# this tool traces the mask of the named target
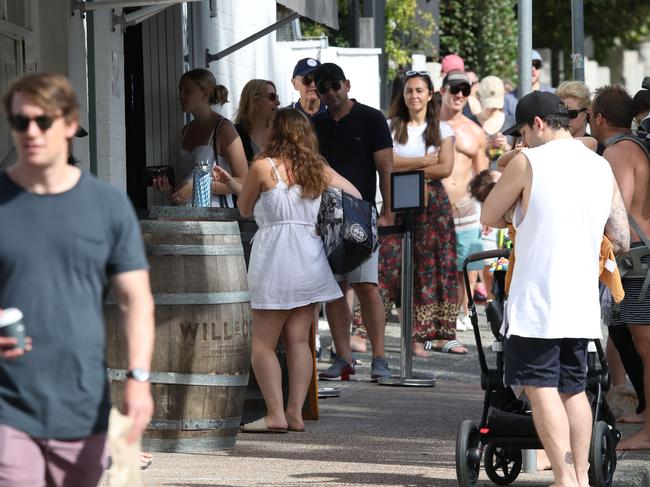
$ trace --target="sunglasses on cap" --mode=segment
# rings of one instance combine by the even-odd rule
[[[314,82],[314,78],[311,76],[308,75],[301,77],[301,81],[304,86],[309,86]]]
[[[574,119],[577,118],[580,113],[585,112],[589,109],[586,108],[583,108],[579,109],[569,109],[568,112],[570,119]]]
[[[12,129],[18,132],[26,132],[28,129],[31,122],[34,121],[42,132],[49,129],[57,118],[61,116],[50,117],[52,116],[43,115],[32,118],[21,115],[10,115],[8,118],[8,122]]]
[[[449,88],[450,93],[453,95],[460,93],[465,97],[469,96],[471,92],[471,89],[469,85],[465,83],[462,83],[457,85],[451,86]]]
[[[342,82],[337,80],[329,84],[325,84],[325,83],[322,84],[317,87],[318,92],[323,95],[327,93],[329,89],[334,90],[332,91],[336,92],[340,90],[342,85],[341,83]]]
[[[533,60],[532,62],[532,66],[536,69],[538,70],[542,68],[542,62],[539,60]]]

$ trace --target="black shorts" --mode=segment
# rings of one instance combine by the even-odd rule
[[[587,346],[590,340],[573,338],[555,339],[527,338],[513,335],[504,341],[504,359],[505,365],[504,381],[506,385],[526,385],[540,387],[553,387],[564,393],[577,393],[585,390],[587,373]]]

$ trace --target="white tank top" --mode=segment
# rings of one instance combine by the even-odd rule
[[[532,168],[532,184],[529,204],[525,216],[518,204],[515,213],[516,241],[515,245],[516,259],[504,324],[506,335],[541,338],[601,338],[598,284],[600,247],[605,225],[609,216],[613,194],[613,174],[607,161],[586,147],[578,140],[562,139],[549,142],[539,147],[523,150]]]

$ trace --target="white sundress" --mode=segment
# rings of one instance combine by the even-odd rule
[[[316,233],[315,226],[321,198],[301,198],[302,188],[298,185],[288,186],[282,179],[272,159],[268,159],[278,181],[275,187],[261,193],[254,207],[254,217],[259,228],[253,240],[248,273],[248,279],[251,296],[251,308],[256,309],[291,309],[314,303],[333,301],[343,296],[333,275],[324,252],[322,240]]]

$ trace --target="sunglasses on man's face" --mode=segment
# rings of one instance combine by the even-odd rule
[[[583,108],[579,109],[569,109],[568,112],[570,119],[574,119],[577,118],[580,113],[585,112],[589,109],[586,108]]]
[[[317,88],[319,93],[323,95],[327,93],[330,88],[332,91],[337,92],[340,90],[342,85],[340,81],[335,81],[329,84],[322,84]]]
[[[469,85],[464,83],[462,83],[462,84],[449,87],[449,90],[452,95],[456,95],[461,92],[464,97],[468,97],[470,95],[471,89]]]
[[[532,65],[535,69],[540,70],[542,67],[542,62],[538,60],[533,60],[532,63]]]
[[[303,76],[301,79],[302,84],[305,86],[309,86],[314,82],[314,78],[310,76]]]
[[[36,123],[40,130],[44,132],[50,128],[58,117],[54,117],[43,115],[32,118],[21,115],[10,115],[8,118],[9,124],[14,131],[21,132],[25,132],[28,130],[29,126],[32,121]]]

